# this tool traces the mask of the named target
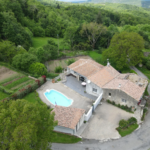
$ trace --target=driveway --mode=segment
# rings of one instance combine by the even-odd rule
[[[95,111],[94,116],[90,119],[86,128],[82,134],[80,135],[84,138],[89,139],[103,140],[110,139],[115,139],[120,137],[120,136],[116,129],[118,126],[119,121],[122,119],[128,119],[134,115],[132,114],[127,112],[116,107],[112,105],[107,103],[108,102],[103,102],[102,105],[98,105],[98,106]]]

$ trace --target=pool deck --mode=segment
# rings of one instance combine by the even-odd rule
[[[57,90],[57,91],[62,93],[63,94],[68,98],[73,100],[73,102],[71,106],[69,107],[79,108],[84,109],[86,112],[86,114],[91,107],[94,101],[93,100],[83,96],[78,93],[72,89],[68,87],[62,83],[61,82],[57,83],[52,83],[51,81],[47,81],[46,83],[41,86],[41,87],[36,90],[38,92],[39,96],[43,102],[50,106],[52,107],[50,108],[54,108],[55,106],[47,100],[47,99],[44,94],[48,88],[50,90],[52,89]]]

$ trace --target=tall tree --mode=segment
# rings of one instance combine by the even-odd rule
[[[83,24],[82,28],[80,32],[80,33],[82,36],[86,36],[88,39],[90,43],[93,50],[94,50],[95,46],[96,43],[99,38],[102,34],[103,33],[105,33],[107,29],[106,27],[101,24],[97,24],[97,23],[92,22],[88,24]]]
[[[55,125],[58,123],[54,121],[54,115],[55,114],[51,113],[51,110],[47,108],[46,104],[42,103],[41,104],[37,103],[33,104],[25,100],[18,100],[14,101],[12,100],[8,102],[6,101],[2,102],[1,100],[0,105],[0,142],[1,140],[0,149],[3,150],[33,150],[38,150],[40,149],[45,150],[50,149],[49,145],[53,137],[53,130]]]
[[[66,30],[66,31],[64,35],[64,43],[65,41],[68,45],[69,43],[69,45],[71,48],[71,50],[74,44],[75,33],[77,30],[77,26],[71,25],[69,25]]]
[[[103,55],[105,59],[110,58],[114,63],[115,61],[116,66],[118,69],[122,69],[124,67],[128,65],[133,65],[133,66],[141,62],[142,60],[143,53],[142,50],[144,47],[144,41],[142,37],[138,34],[133,32],[121,32],[123,33],[115,34],[113,37],[111,41],[110,46],[107,50],[103,52]]]

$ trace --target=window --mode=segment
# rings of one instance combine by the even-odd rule
[[[93,92],[97,93],[97,89],[93,88]]]
[[[123,100],[121,101],[126,103],[126,99],[121,99]]]
[[[109,96],[111,96],[111,93],[109,93]]]

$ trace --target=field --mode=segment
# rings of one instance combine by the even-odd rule
[[[69,46],[65,45],[64,44],[63,39],[61,38],[58,39],[49,37],[33,37],[32,39],[33,47],[36,48],[41,47],[45,45],[46,45],[48,40],[51,39],[59,46],[59,50],[64,50],[64,49],[68,50],[71,48]]]
[[[27,85],[27,84],[35,82],[33,81],[35,80],[31,79],[25,75],[20,73],[18,73],[7,68],[3,66],[0,66],[0,86],[5,89],[9,91],[11,91],[11,93],[13,93]],[[0,100],[1,100],[9,96],[9,94],[3,92],[3,90],[1,90],[0,93]]]
[[[49,66],[49,68],[50,72],[54,72],[56,67],[61,66],[62,68],[66,68],[68,66],[67,61],[70,59],[74,59],[75,61],[81,59],[91,59],[91,57],[87,56],[80,56],[78,57],[68,58],[60,60],[56,60],[50,61],[48,62]]]

